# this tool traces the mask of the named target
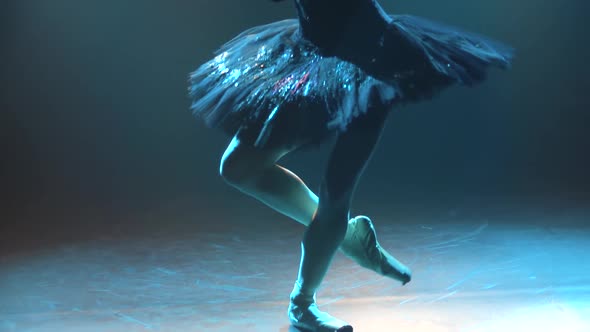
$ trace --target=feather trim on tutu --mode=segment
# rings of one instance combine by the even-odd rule
[[[461,84],[470,85],[483,81],[486,77],[486,73],[490,66],[494,66],[504,69],[509,68],[514,55],[514,48],[481,35],[461,30],[457,28],[420,17],[409,15],[391,15],[392,23],[425,52],[435,70],[451,78]]]

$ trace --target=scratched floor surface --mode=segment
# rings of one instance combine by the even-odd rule
[[[286,320],[287,299],[295,277],[299,256],[300,226],[286,225],[261,232],[259,228],[244,229],[237,226],[228,231],[167,233],[142,237],[104,236],[89,242],[59,246],[34,253],[3,256],[0,267],[0,331],[263,331],[292,331]],[[359,268],[339,253],[318,295],[320,307],[349,322],[360,332],[387,331],[437,332],[442,331],[575,331],[590,332],[590,229],[579,226],[542,226],[524,221],[495,223],[484,217],[444,224],[423,221],[410,225],[377,225],[381,243],[413,269],[415,279],[405,287]]]

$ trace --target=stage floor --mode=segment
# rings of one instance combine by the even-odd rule
[[[156,233],[140,236],[111,235],[80,243],[56,246],[27,253],[3,255],[0,267],[0,331],[251,331],[294,331],[288,324],[286,311],[299,260],[299,241],[303,228],[295,224],[249,227],[228,223],[226,229]],[[360,268],[339,253],[318,295],[320,307],[354,326],[356,332],[378,331],[445,332],[531,331],[590,332],[590,228],[549,222],[542,225],[536,220],[517,220],[500,223],[486,216],[445,223],[423,220],[397,225],[379,222],[373,215],[381,244],[413,269],[414,278],[411,283],[403,287],[397,283]]]

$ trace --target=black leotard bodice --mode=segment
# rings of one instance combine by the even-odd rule
[[[337,49],[347,45],[363,43],[375,41],[380,37],[387,25],[388,19],[387,15],[375,0],[295,0],[303,36],[327,53],[337,52]]]
[[[295,0],[298,13],[302,36],[320,49],[324,56],[337,56],[342,59],[354,63],[372,74],[382,76],[418,67],[422,67],[426,62],[423,52],[407,39],[403,37],[392,22],[391,16],[386,13],[376,0]]]

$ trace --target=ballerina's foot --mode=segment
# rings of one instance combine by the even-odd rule
[[[291,301],[288,312],[290,321],[293,326],[300,329],[316,332],[352,332],[354,328],[345,322],[319,310],[315,303],[298,305]]]
[[[383,275],[394,279],[400,281],[404,286],[411,281],[412,275],[411,270],[406,266],[390,255],[384,250],[382,250],[384,258],[388,263],[383,266]]]
[[[354,248],[358,245],[351,246],[352,248],[348,250],[353,252],[353,257],[360,265],[372,270],[386,277],[399,281],[404,285],[411,281],[412,275],[411,270],[381,247],[377,240],[376,232],[370,219],[365,216],[357,216],[350,221],[350,227],[352,234],[350,235],[352,239],[351,243],[361,243],[360,248]]]

